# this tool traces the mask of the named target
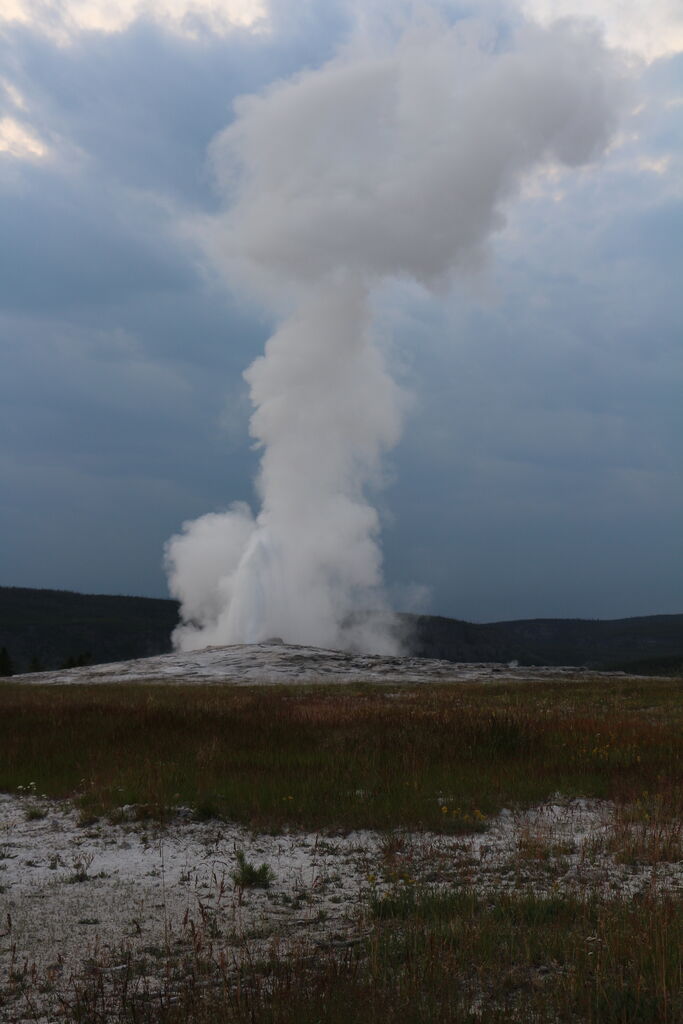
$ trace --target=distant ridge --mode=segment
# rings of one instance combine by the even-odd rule
[[[11,587],[0,587],[0,647],[6,649],[15,672],[62,668],[77,662],[100,663],[152,656],[172,651],[170,635],[178,620],[178,602],[166,599],[84,594],[68,591]]]
[[[638,674],[683,674],[683,613],[609,620],[553,619],[518,620],[481,624],[433,616],[400,616],[406,623],[412,653],[418,656],[470,662],[477,661],[509,662],[516,659],[521,665],[536,666],[580,665],[603,671],[626,671]]]
[[[620,670],[645,674],[683,674],[683,614],[649,616],[614,620],[536,619],[479,624],[442,617],[401,614],[397,617],[410,652],[416,656],[462,662],[509,662],[515,660],[522,665],[580,665],[601,670]],[[67,591],[0,586],[0,649],[5,648],[14,672],[56,669],[86,662],[94,664],[153,656],[171,652],[170,635],[178,620],[178,603],[168,599],[83,594]]]

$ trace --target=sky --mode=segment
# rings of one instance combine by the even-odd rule
[[[240,501],[256,502],[254,482],[260,457],[249,434],[249,388],[242,375],[274,330],[273,309],[246,292],[215,252],[228,198],[215,172],[215,140],[235,119],[235,100],[324,65],[351,39],[390,36],[400,5],[339,0],[196,0],[49,1],[11,0],[0,11],[0,583],[91,592],[167,596],[163,546],[183,523]],[[375,327],[392,374],[408,397],[401,439],[387,455],[371,500],[380,512],[385,585],[393,607],[481,621],[538,617],[610,618],[683,611],[683,296],[683,11],[677,2],[526,0],[525,14],[545,22],[558,15],[591,15],[620,55],[626,80],[619,121],[605,153],[581,167],[537,166],[507,204],[479,264],[436,290],[402,279],[385,279],[373,296]],[[440,16],[454,22],[472,13],[504,25],[519,14],[503,4],[438,2]]]

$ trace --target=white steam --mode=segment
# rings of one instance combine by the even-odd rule
[[[371,290],[387,276],[410,277],[430,288],[442,287],[452,274],[481,263],[489,235],[503,224],[502,207],[518,190],[525,174],[544,161],[578,165],[601,151],[612,128],[617,78],[609,55],[591,31],[569,22],[543,29],[526,24],[506,38],[464,21],[452,26],[430,20],[404,33],[391,49],[349,48],[331,63],[237,102],[235,122],[214,142],[213,158],[229,207],[216,228],[224,256],[246,284],[287,311],[264,353],[245,373],[254,407],[250,432],[263,450],[258,482],[262,510],[255,517],[244,503],[189,523],[166,545],[170,590],[180,599],[183,624],[174,633],[175,644],[185,650],[218,643],[253,642],[277,635],[290,642],[387,652],[395,642],[353,611],[382,607],[378,516],[365,494],[379,478],[381,457],[399,438],[404,400],[372,338]]]

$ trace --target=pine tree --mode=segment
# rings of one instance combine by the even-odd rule
[[[7,649],[3,646],[0,650],[0,677],[8,677],[13,675],[14,670],[12,661]]]

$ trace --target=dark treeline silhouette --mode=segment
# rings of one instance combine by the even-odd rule
[[[0,677],[8,677],[12,675],[14,671],[14,666],[11,658],[6,648],[2,647],[0,650]]]
[[[577,665],[605,671],[625,671],[637,674],[683,674],[683,614],[627,618],[614,620],[549,619],[520,620],[481,624],[432,616],[401,616],[412,653],[418,656],[465,662],[489,661],[500,662],[518,661],[520,665]]]
[[[178,620],[178,604],[170,600],[120,596],[88,595],[64,591],[9,587],[0,587],[0,648],[4,648],[12,673],[49,670],[144,657],[169,652],[171,648],[171,633]],[[0,673],[5,663],[0,657]]]
[[[434,616],[398,615],[399,625],[409,651],[417,656],[468,662],[517,660],[521,665],[577,665],[603,670],[622,670],[645,674],[683,674],[683,615],[664,615],[614,620],[540,619],[480,624]],[[121,596],[89,595],[63,591],[0,587],[0,676],[139,658],[171,651],[171,633],[178,620],[178,603],[171,600]]]

